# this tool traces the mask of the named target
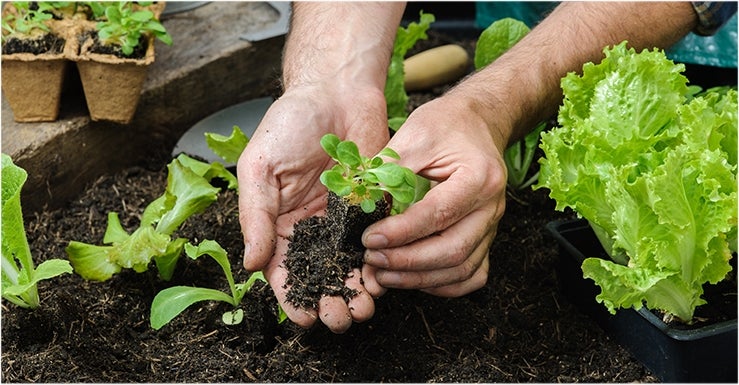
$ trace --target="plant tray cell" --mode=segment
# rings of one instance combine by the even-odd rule
[[[689,329],[670,326],[644,307],[639,310],[622,309],[612,316],[604,306],[594,299],[601,290],[592,280],[583,278],[581,267],[583,260],[588,257],[608,258],[587,221],[581,220],[550,222],[546,227],[560,245],[560,260],[556,267],[560,289],[566,298],[594,320],[610,337],[623,346],[648,369],[663,382],[737,382],[737,319],[730,320]]]

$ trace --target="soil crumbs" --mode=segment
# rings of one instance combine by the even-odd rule
[[[375,316],[365,323],[353,325],[347,333],[337,336],[321,325],[306,331],[288,321],[278,325],[275,316],[276,304],[269,287],[263,284],[249,292],[241,304],[246,313],[242,325],[224,326],[219,317],[230,305],[208,302],[196,303],[157,332],[149,327],[149,306],[157,292],[172,285],[189,285],[229,290],[220,268],[209,258],[181,258],[171,283],[158,280],[155,267],[142,274],[126,270],[105,282],[88,282],[74,274],[39,283],[42,305],[37,311],[26,311],[2,301],[2,382],[15,382],[407,382],[655,382],[659,381],[560,294],[555,273],[558,246],[545,229],[546,222],[573,217],[572,213],[556,212],[545,190],[525,190],[511,196],[490,252],[490,272],[486,287],[460,298],[438,298],[415,291],[392,290],[377,300]],[[166,184],[166,161],[101,178],[65,209],[41,212],[26,219],[29,241],[37,263],[50,258],[67,258],[64,249],[71,239],[96,244],[102,243],[108,211],[118,211],[123,227],[131,232],[137,227],[144,207],[162,192]],[[240,265],[243,248],[235,194],[226,190],[206,212],[186,222],[180,233],[194,241],[214,238],[229,252],[236,282],[243,282],[249,277]],[[451,42],[432,37],[428,42],[421,41],[418,50]],[[430,95],[411,95],[412,103],[421,104]]]

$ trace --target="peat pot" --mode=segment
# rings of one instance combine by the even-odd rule
[[[75,28],[62,21],[52,20],[47,23],[50,28],[49,36],[53,36],[64,41],[63,46],[59,51],[35,54],[27,52],[8,53],[3,50],[2,57],[2,89],[13,112],[14,120],[18,122],[36,122],[55,121],[58,117],[63,86],[70,58],[76,56],[78,47],[77,42],[74,38]],[[3,9],[3,19],[12,9],[12,4],[6,3]]]
[[[695,326],[666,324],[660,317],[644,307],[639,310],[621,309],[613,316],[594,298],[601,291],[593,281],[583,278],[581,267],[583,260],[588,257],[609,258],[586,220],[576,220],[551,222],[546,227],[559,243],[560,255],[557,274],[560,288],[565,296],[582,311],[594,319],[610,337],[630,351],[633,356],[663,382],[737,382],[737,345],[736,286],[732,295],[734,306],[729,320]],[[709,303],[698,308],[711,305],[712,301],[706,295],[708,291],[703,295]]]

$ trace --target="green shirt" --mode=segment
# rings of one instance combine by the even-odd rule
[[[712,36],[702,36],[692,32],[687,35],[673,46],[665,50],[666,55],[671,59],[678,62],[728,68],[737,68],[737,16],[735,12],[732,17],[719,29]],[[557,2],[493,2],[476,2],[476,23],[478,27],[484,29],[496,20],[508,17],[522,21],[531,28],[537,24],[552,10],[557,6]]]

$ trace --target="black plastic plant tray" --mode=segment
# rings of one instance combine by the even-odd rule
[[[663,382],[737,382],[737,319],[731,320],[690,329],[676,328],[666,324],[657,316],[645,308],[639,310],[623,309],[612,315],[595,298],[600,291],[593,281],[582,277],[581,264],[586,257],[608,257],[586,220],[549,222],[547,228],[560,245],[560,259],[557,271],[560,289],[565,297],[593,319],[613,339],[625,348],[650,371]]]

